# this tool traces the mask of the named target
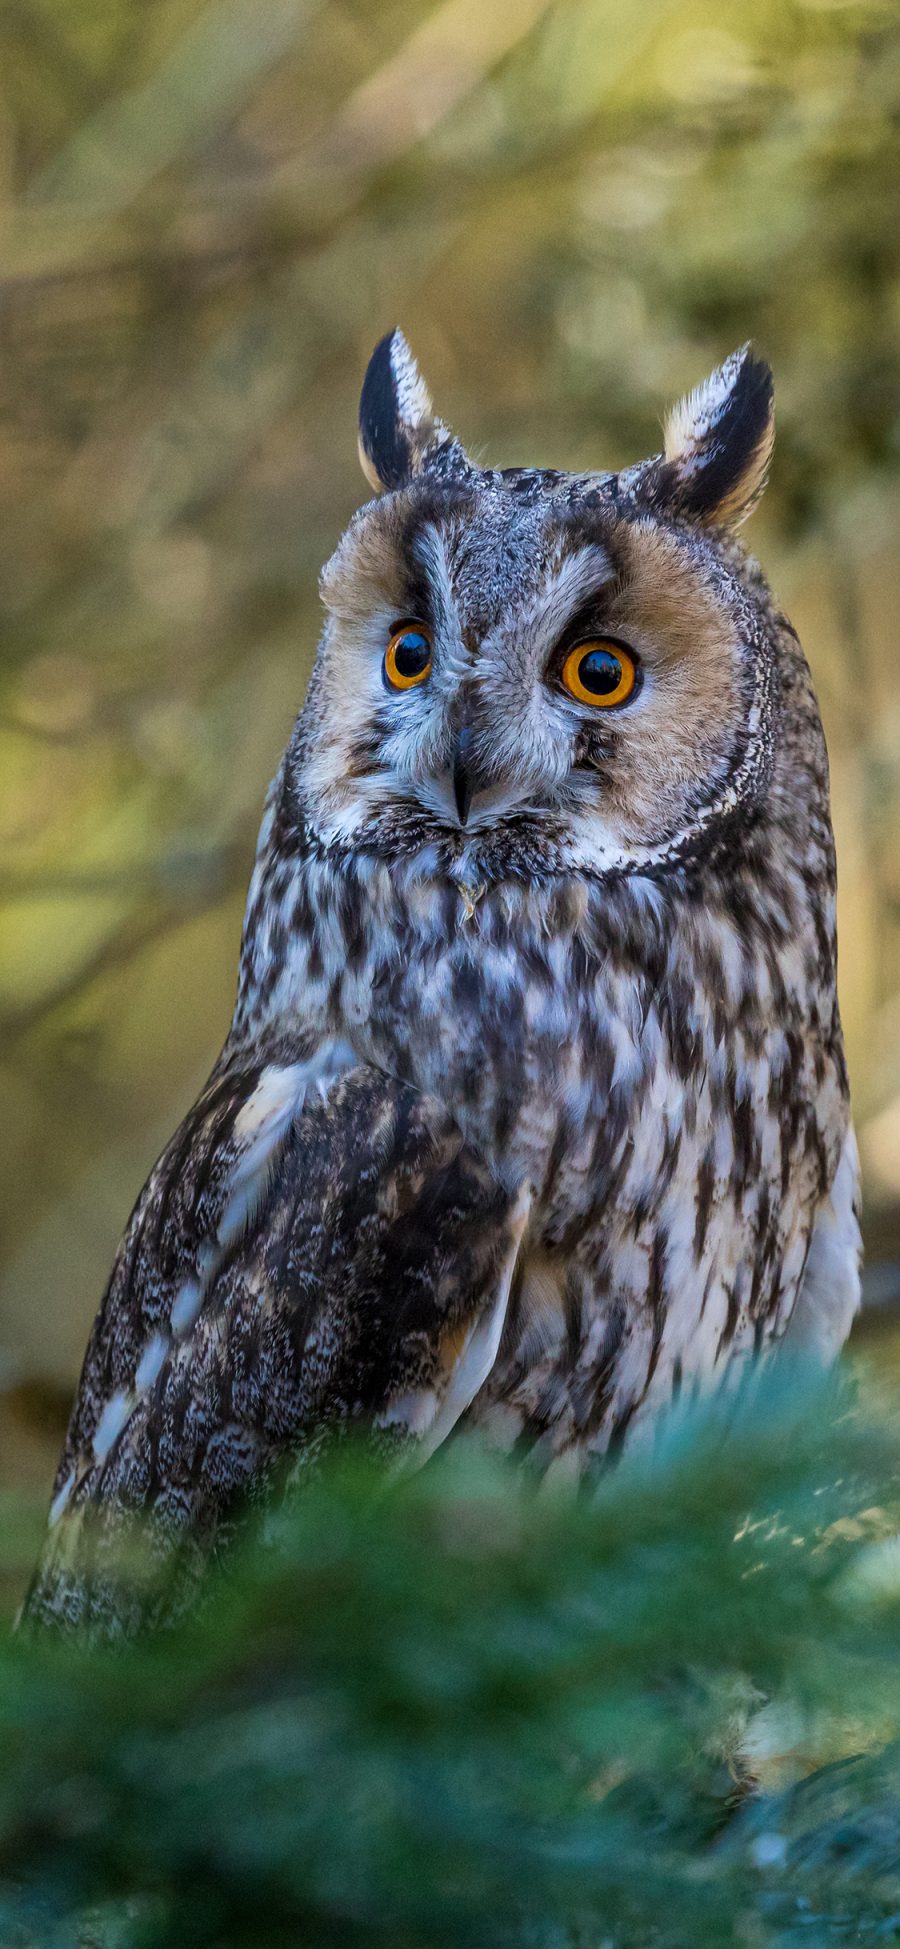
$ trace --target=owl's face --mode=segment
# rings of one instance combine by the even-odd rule
[[[480,872],[516,858],[601,872],[674,860],[763,790],[771,758],[775,649],[765,601],[758,598],[725,534],[761,490],[773,438],[769,370],[739,353],[669,420],[665,455],[618,476],[484,471],[473,466],[434,415],[402,337],[396,332],[377,349],[367,376],[361,408],[361,447],[368,476],[384,491],[356,516],[322,577],[328,620],[308,698],[288,759],[303,816],[325,843],[375,847],[391,855],[418,849],[451,863],[466,857]]]

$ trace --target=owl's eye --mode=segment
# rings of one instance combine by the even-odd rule
[[[638,674],[637,661],[624,646],[611,639],[598,638],[580,642],[567,653],[561,671],[561,680],[568,694],[580,704],[606,709],[623,704],[634,690]]]
[[[391,636],[385,655],[383,667],[385,682],[391,689],[404,690],[419,685],[427,679],[431,669],[432,647],[431,633],[427,627],[416,622],[408,622],[397,627]]]

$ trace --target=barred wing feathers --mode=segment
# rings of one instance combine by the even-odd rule
[[[509,1196],[465,1146],[453,1118],[436,1101],[366,1066],[341,1070],[342,1050],[316,1054],[313,1089],[309,1063],[257,1066],[216,1076],[164,1154],[136,1207],[91,1338],[54,1493],[47,1544],[25,1606],[28,1618],[115,1631],[180,1604],[241,1500],[266,1494],[288,1462],[293,1473],[346,1428],[362,1425],[379,1444],[431,1452],[469,1404],[495,1358],[526,1213],[523,1200]],[[120,1565],[133,1531],[140,1539],[140,1573],[123,1579]]]

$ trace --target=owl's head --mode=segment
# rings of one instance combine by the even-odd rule
[[[762,490],[773,442],[772,382],[768,367],[740,350],[670,414],[662,454],[620,473],[573,474],[476,466],[438,417],[403,336],[396,330],[378,344],[365,377],[360,410],[361,461],[377,496],[355,516],[321,578],[328,616],[307,700],[287,760],[292,799],[305,824],[324,845],[374,849],[391,857],[419,851],[451,868],[464,860],[483,874],[538,866],[606,872],[664,870],[760,802],[772,763],[777,645],[764,586],[731,538]]]

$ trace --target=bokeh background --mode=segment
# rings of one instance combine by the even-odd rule
[[[900,563],[900,12],[871,0],[444,0],[151,0],[9,0],[0,29],[0,1479],[46,1490],[54,1445],[116,1239],[149,1166],[214,1061],[229,1021],[242,907],[262,795],[301,699],[318,630],[316,574],[363,492],[355,455],[358,384],[374,340],[395,321],[405,326],[443,413],[490,462],[612,467],[657,449],[662,407],[749,336],[775,365],[779,429],[773,484],[749,532],[808,648],[827,721],[840,866],[842,1000],[867,1177],[868,1301],[886,1355],[900,1360],[900,1101]]]

